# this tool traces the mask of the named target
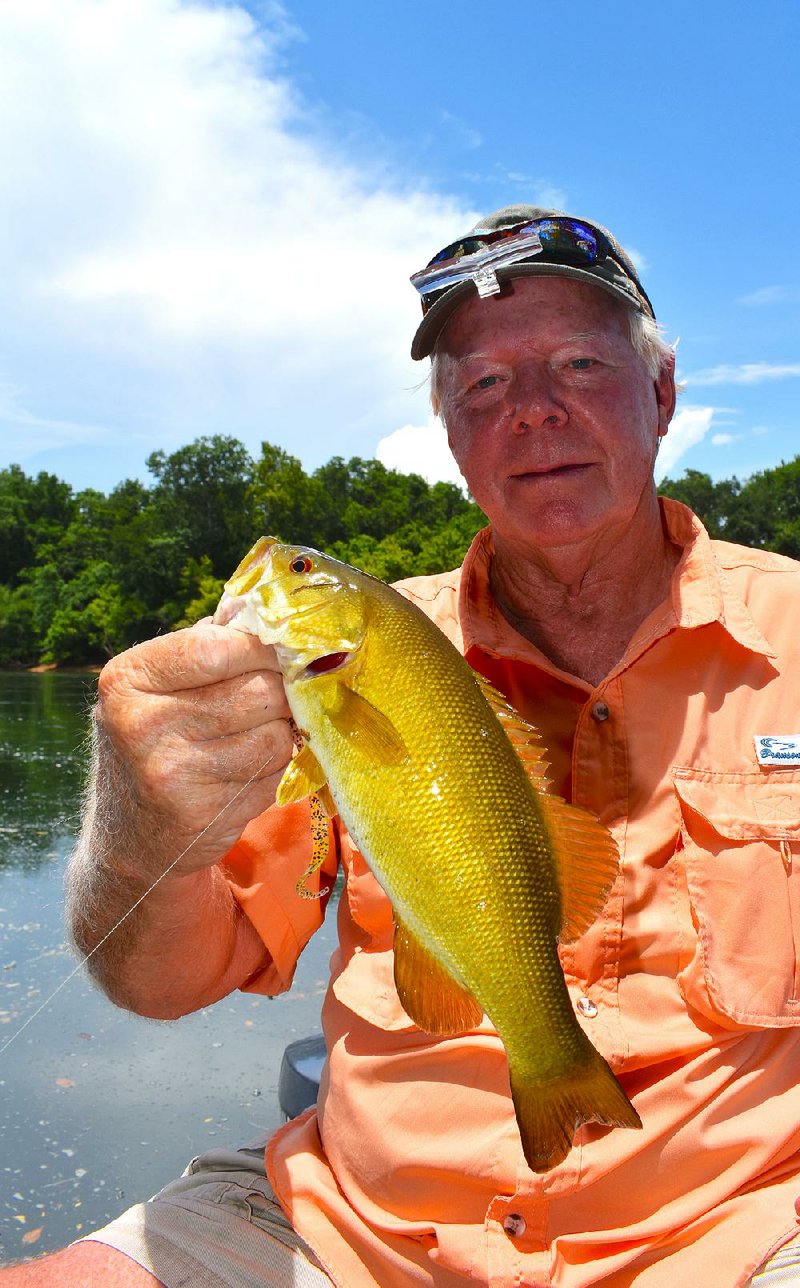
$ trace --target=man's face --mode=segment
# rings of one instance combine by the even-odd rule
[[[672,372],[653,378],[631,344],[625,308],[601,289],[559,277],[514,279],[512,292],[483,301],[477,295],[456,309],[439,339],[438,387],[451,450],[472,492],[502,540],[548,549],[605,536],[612,541],[628,527],[640,506],[651,503],[657,439],[665,433],[675,404]]]

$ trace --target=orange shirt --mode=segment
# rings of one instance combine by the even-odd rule
[[[800,565],[779,556],[712,541],[684,506],[663,502],[666,532],[683,551],[668,600],[641,625],[621,661],[596,689],[558,670],[500,616],[489,592],[491,534],[479,533],[460,571],[406,582],[402,588],[541,731],[550,751],[556,790],[598,814],[619,842],[622,869],[602,914],[587,934],[560,954],[579,1020],[617,1075],[642,1118],[643,1131],[582,1126],[565,1162],[540,1176],[523,1163],[502,1046],[488,1021],[466,1035],[438,1040],[416,1028],[401,1008],[392,980],[390,905],[346,835],[334,834],[324,881],[342,864],[347,882],[338,907],[340,942],[322,1015],[330,1055],[317,1109],[281,1128],[267,1149],[267,1172],[291,1219],[341,1288],[482,1284],[673,1288],[677,1285],[741,1286],[776,1245],[799,1232],[793,1203],[800,1187],[800,756],[766,767],[757,762],[754,737],[800,734],[796,696],[800,662]],[[319,904],[296,898],[294,884],[308,862],[308,808],[303,804],[256,819],[227,859],[233,888],[271,953],[272,965],[252,988],[271,993],[289,987],[298,954],[323,915]]]

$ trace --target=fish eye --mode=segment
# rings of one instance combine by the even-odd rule
[[[291,560],[289,567],[291,571],[298,574],[309,573],[313,568],[313,561],[307,556],[298,556]]]

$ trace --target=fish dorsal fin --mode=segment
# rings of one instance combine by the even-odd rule
[[[396,917],[394,944],[394,969],[395,985],[403,1007],[412,1020],[423,1030],[441,1036],[456,1034],[475,1028],[481,1023],[483,1010],[469,992],[454,980],[408,928]]]
[[[601,910],[619,869],[619,856],[616,844],[607,829],[589,812],[566,802],[550,792],[551,782],[547,775],[549,766],[541,736],[508,702],[502,693],[476,672],[476,680],[523,764],[537,795],[551,842],[557,868],[561,893],[562,923],[559,937],[562,943],[572,942],[589,929]]]
[[[323,788],[327,789],[327,778],[325,772],[307,742],[296,753],[287,766],[277,790],[276,799],[277,804],[284,805],[301,800],[315,793],[321,793]]]
[[[558,796],[542,793],[539,799],[556,862],[561,894],[562,922],[559,938],[562,943],[571,943],[589,929],[599,914],[619,871],[619,855],[616,843],[606,828],[589,812],[579,807],[569,805]]]
[[[502,693],[477,672],[473,672],[479,687],[512,744],[536,790],[544,792],[549,790],[551,781],[546,774],[549,767],[544,744],[537,729],[523,718],[508,701]]]
[[[371,702],[344,683],[336,685],[336,700],[327,710],[327,715],[338,732],[362,752],[366,758],[374,763],[393,765],[400,764],[408,758],[408,750],[402,737],[390,719]]]

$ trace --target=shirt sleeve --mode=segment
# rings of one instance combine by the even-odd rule
[[[302,884],[311,893],[322,891],[321,897],[303,897],[296,888],[311,862],[312,849],[309,799],[285,806],[274,806],[249,824],[239,840],[226,855],[222,866],[234,897],[257,931],[269,954],[270,962],[262,972],[243,986],[244,991],[276,995],[290,988],[300,953],[322,923],[338,867],[338,835],[332,823],[328,822],[329,847],[325,863]]]

